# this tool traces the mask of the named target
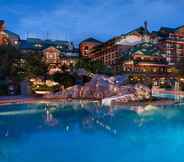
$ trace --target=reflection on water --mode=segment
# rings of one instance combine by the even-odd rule
[[[72,155],[80,162],[90,161],[96,162],[104,161],[108,162],[112,161],[116,162],[121,161],[159,161],[160,154],[156,150],[167,146],[166,152],[172,151],[168,144],[172,144],[172,147],[178,147],[178,142],[183,145],[184,143],[180,135],[184,135],[184,109],[184,105],[182,104],[158,108],[150,105],[145,107],[131,107],[127,108],[117,107],[106,107],[94,102],[71,102],[73,103],[49,104],[15,105],[6,106],[2,106],[0,110],[0,161],[7,162],[34,161],[43,162],[50,162],[54,159],[55,162],[63,161],[69,162],[74,160],[70,156],[72,149]],[[153,158],[152,152],[155,154],[157,158]],[[164,157],[167,161],[173,159]],[[28,153],[32,151],[33,157]],[[140,154],[146,154],[145,156],[140,156]],[[112,157],[107,157],[109,153]],[[132,153],[136,156],[133,156],[129,153]],[[127,156],[122,156],[123,153]]]
[[[0,113],[0,137],[14,137],[21,136],[21,134],[28,134],[33,133],[36,131],[46,131],[49,129],[59,129],[67,132],[71,129],[76,125],[80,126],[81,131],[87,131],[92,130],[105,129],[110,131],[111,127],[107,124],[108,118],[113,118],[113,111],[111,108],[103,107],[103,108],[97,103],[81,103],[52,104],[41,104],[9,106],[2,107]]]
[[[0,116],[0,137],[18,137],[24,134],[28,134],[41,131],[46,131],[50,129],[58,129],[64,132],[68,132],[70,129],[75,128],[76,125],[79,125],[80,131],[90,132],[90,130],[98,132],[99,131],[103,131],[107,133],[115,135],[119,134],[127,128],[131,127],[138,128],[143,125],[152,121],[157,122],[156,118],[158,117],[160,123],[160,120],[167,120],[172,119],[179,116],[182,111],[181,109],[174,108],[160,108],[149,105],[150,106],[143,107],[141,106],[128,108],[114,107],[110,107],[102,106],[97,103],[84,102],[80,103],[76,102],[77,103],[51,104],[43,104],[21,105],[17,105],[7,106],[1,107]],[[183,107],[182,105],[178,107]]]

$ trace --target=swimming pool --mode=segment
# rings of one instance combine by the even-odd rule
[[[179,95],[166,93],[155,93],[151,95],[154,97],[162,98],[171,99],[184,101],[184,96],[183,95]]]
[[[83,104],[77,102],[73,103],[49,104],[11,105],[0,107],[0,162],[76,162],[160,162],[184,162],[184,105],[167,106],[140,114],[133,111],[113,108],[102,107],[94,103],[87,103]]]

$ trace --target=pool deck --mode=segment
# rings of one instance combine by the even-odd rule
[[[24,104],[28,103],[27,104],[39,101],[41,99],[39,98],[32,97],[18,96],[2,96],[4,97],[0,97],[0,105],[4,105],[15,104],[23,104],[26,103]]]
[[[80,101],[84,101],[88,102],[89,101],[96,102],[100,102],[100,100],[86,99],[75,99],[67,98],[69,99],[57,97],[53,98],[55,97],[50,98],[38,97],[31,96],[33,97],[21,96],[2,96],[4,97],[0,97],[0,106],[4,105],[19,104],[25,104],[42,103],[54,103],[52,102],[57,103],[65,102]]]
[[[4,105],[19,104],[25,104],[42,103],[46,103],[59,102],[63,102],[80,101],[87,101],[102,102],[99,100],[93,100],[88,99],[84,100],[78,99],[72,99],[54,98],[49,98],[35,97],[17,96],[2,96],[4,97],[0,97],[0,105]],[[117,106],[115,105],[122,106],[143,106],[150,105],[157,106],[172,105],[178,103],[174,100],[166,99],[158,99],[160,100],[156,100],[150,101],[151,100],[145,101],[140,102],[142,101],[124,103],[120,102],[114,102],[113,101],[112,106]]]
[[[20,96],[2,96],[4,97],[0,97],[0,105],[4,105],[17,104],[25,104],[40,103],[55,102],[56,100],[56,99],[47,99],[40,97],[36,97],[32,96],[34,97]],[[57,98],[57,101],[64,101],[61,99],[58,100]]]

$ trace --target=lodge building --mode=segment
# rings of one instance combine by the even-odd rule
[[[79,51],[81,57],[88,58],[93,61],[98,61],[102,63],[115,69],[119,68],[125,72],[148,73],[170,73],[172,67],[179,63],[184,62],[184,25],[176,28],[161,27],[159,31],[153,31],[151,34],[148,30],[148,26],[147,22],[142,26],[122,35],[114,37],[111,39],[105,42],[100,41],[93,38],[88,38],[81,42],[78,49],[75,48],[73,43],[69,41],[55,40],[45,40],[37,38],[28,38],[24,40],[20,39],[19,35],[8,30],[6,30],[4,21],[0,19],[0,45],[12,45],[20,49],[23,54],[36,53],[43,55],[43,60],[53,68],[61,68],[61,66],[65,65],[69,66],[76,63],[76,60],[79,56]]]
[[[79,47],[80,51],[80,56],[85,57],[89,57],[90,51],[92,49],[102,44],[102,42],[93,38],[89,38],[84,40],[80,43]]]
[[[174,65],[180,62],[184,61],[184,26],[180,26],[182,27],[174,28],[169,28],[163,27],[157,32],[156,33],[159,38],[160,38],[158,43],[161,51],[163,52],[169,63],[170,64]]]
[[[95,44],[94,46],[86,47],[86,49],[87,51],[85,56],[94,61],[98,61],[102,63],[115,69],[119,66],[119,61],[121,57],[122,53],[126,52],[127,51],[136,45],[141,43],[145,41],[149,41],[149,33],[147,28],[147,24],[145,21],[145,25],[143,28],[142,26],[134,30],[127,33],[113,38],[103,43]],[[80,46],[84,47],[85,50],[84,42],[81,42]],[[81,51],[81,55],[85,55],[82,53]]]
[[[119,38],[114,38],[100,45],[95,48],[91,49],[90,53],[88,57],[92,60],[96,61],[100,61],[102,63],[106,65],[112,66],[117,64],[118,59],[120,58],[120,54],[124,51],[129,49],[132,46],[127,45],[123,46],[119,44],[116,43],[118,39]]]
[[[150,43],[144,43],[137,46],[136,46],[127,53],[127,58],[124,57],[122,63],[122,68],[124,72],[131,73],[141,73],[156,74],[171,73],[172,71],[172,67],[170,64],[169,66],[166,59],[161,53],[161,52],[156,45],[149,42]]]
[[[167,73],[171,72],[170,68],[171,68],[170,66],[165,63],[164,63],[160,61],[164,59],[162,57],[148,56],[142,56],[142,54],[138,53],[136,53],[132,58],[132,60],[127,61],[123,63],[123,70],[124,72],[133,73],[156,73],[160,74],[163,73]]]
[[[53,73],[62,71],[63,67],[66,68],[65,70],[75,66],[76,63],[78,59],[76,58],[78,57],[71,57],[73,56],[67,57],[61,52],[61,51],[54,47],[50,47],[48,48],[43,50],[42,53],[43,57],[43,61],[48,65],[49,74],[55,74]]]

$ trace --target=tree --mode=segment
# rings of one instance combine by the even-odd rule
[[[17,74],[19,69],[21,54],[20,54],[19,50],[12,46],[8,45],[6,46],[1,46],[0,49],[0,57],[1,55],[0,64],[0,75],[1,79],[4,79],[8,77],[11,78],[15,79],[17,78]]]
[[[68,73],[62,73],[59,72],[55,73],[52,77],[51,75],[51,79],[55,81],[56,82],[60,83],[62,85],[66,88],[70,87],[75,85],[76,80],[75,80],[74,76],[73,76]]]
[[[16,81],[20,82],[19,81],[33,77],[41,76],[45,77],[47,76],[48,68],[48,67],[44,62],[40,53],[29,53],[23,54],[16,48],[12,46],[8,45],[9,46],[1,46],[0,49],[0,57],[1,55],[0,64],[0,77],[3,81],[4,80],[7,78]]]
[[[42,76],[46,78],[48,70],[48,65],[45,64],[43,60],[41,55],[38,53],[32,53],[24,55],[23,54],[21,61],[20,71],[19,72],[20,78],[25,79],[25,78],[29,78],[33,77]]]
[[[89,72],[94,73],[104,74],[108,75],[112,75],[112,69],[109,67],[103,64],[99,61],[92,61],[88,59],[84,58],[86,59],[82,58],[84,59],[79,59],[75,66],[76,69],[78,69],[82,68]]]

